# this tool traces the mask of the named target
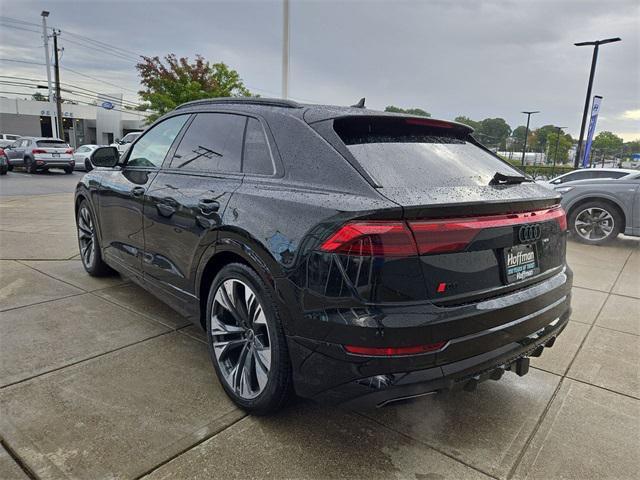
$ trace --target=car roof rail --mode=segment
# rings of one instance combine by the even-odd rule
[[[221,97],[217,98],[213,98],[197,100],[184,103],[175,108],[177,109],[175,110],[200,105],[231,105],[235,104],[242,105],[250,105],[273,106],[287,108],[302,108],[302,105],[292,100],[257,97]]]

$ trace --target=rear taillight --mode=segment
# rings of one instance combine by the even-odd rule
[[[416,246],[412,234],[404,221],[381,221],[379,222],[354,222],[344,225],[321,245],[320,251],[360,256],[412,256],[417,255]]]
[[[344,225],[320,246],[320,251],[358,256],[408,256],[457,252],[465,249],[481,231],[485,229],[556,220],[562,232],[567,230],[566,215],[562,207],[557,206],[550,209],[507,214],[441,219],[403,222],[395,221],[352,222]]]
[[[442,341],[431,344],[403,347],[369,347],[346,345],[344,347],[347,352],[352,354],[370,356],[392,356],[411,355],[434,352],[441,350],[448,342]]]
[[[74,150],[70,148],[71,149],[67,149],[65,152],[65,154],[73,154],[74,152]]]
[[[47,153],[46,150],[40,149],[33,149],[32,152],[32,154],[45,154]]]

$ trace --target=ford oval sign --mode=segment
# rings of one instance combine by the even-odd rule
[[[108,101],[105,101],[101,104],[102,108],[109,110],[113,109],[114,107],[113,103],[112,103]]]

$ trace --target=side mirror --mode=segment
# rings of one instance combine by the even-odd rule
[[[119,160],[119,153],[116,147],[100,147],[95,149],[91,155],[90,158],[92,164],[97,167],[101,167],[112,168],[116,166]]]

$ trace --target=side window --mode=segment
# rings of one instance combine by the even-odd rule
[[[247,125],[245,136],[243,163],[242,169],[244,173],[269,175],[273,173],[273,163],[268,143],[262,126],[259,121],[253,118],[249,118]]]
[[[595,172],[593,179],[594,178],[604,178],[615,179],[620,178],[626,174],[623,172],[619,172],[599,171]]]
[[[178,169],[193,170],[204,172],[240,172],[242,148],[242,141],[245,127],[246,117],[239,115],[211,113],[201,113],[196,116],[183,137],[172,159],[170,167]]]
[[[160,167],[170,147],[186,121],[190,115],[179,115],[168,119],[155,126],[145,133],[133,147],[128,158],[127,166],[150,167]]]

